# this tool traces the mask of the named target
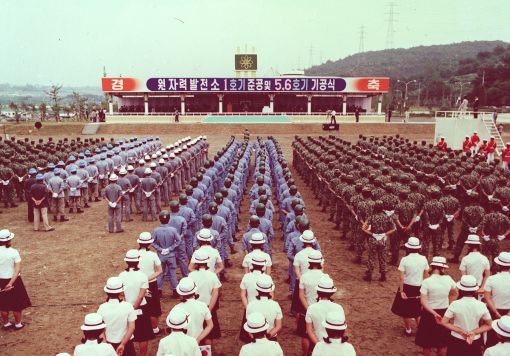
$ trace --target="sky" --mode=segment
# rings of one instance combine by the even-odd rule
[[[238,47],[252,49],[258,54],[258,76],[271,76],[297,69],[303,69],[330,60],[336,60],[358,52],[361,26],[365,29],[364,51],[386,49],[389,1],[379,0],[132,0],[0,0],[0,83],[78,86],[99,86],[104,66],[109,77],[119,76],[140,78],[159,77],[226,77],[234,75],[234,55]],[[510,0],[394,0],[394,48],[478,40],[501,40],[510,42]]]

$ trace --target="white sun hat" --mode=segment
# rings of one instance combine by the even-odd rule
[[[109,277],[104,288],[105,293],[111,293],[116,294],[120,293],[124,291],[124,287],[123,282],[119,277]]]
[[[313,250],[312,252],[311,250],[307,257],[307,261],[310,263],[323,263],[324,260],[321,251],[317,250]]]
[[[185,329],[188,325],[188,318],[190,317],[183,312],[174,308],[170,312],[166,319],[166,323],[170,328],[175,329]]]
[[[149,244],[153,242],[154,240],[150,232],[141,232],[137,240],[138,243],[141,244]]]
[[[106,329],[106,325],[101,315],[97,313],[90,313],[85,316],[83,325],[81,326],[81,330],[85,331]]]
[[[312,243],[316,241],[313,231],[309,230],[306,230],[300,235],[299,240],[305,243]]]
[[[337,290],[332,279],[327,275],[325,275],[320,278],[318,285],[315,288],[317,292],[334,293],[337,291]]]
[[[477,245],[481,245],[480,239],[478,235],[473,234],[469,234],[465,242],[465,244]]]
[[[415,237],[411,236],[408,240],[404,245],[406,248],[413,249],[420,249],[421,247],[421,243],[419,239]]]
[[[11,232],[7,229],[3,229],[1,230],[0,231],[0,242],[6,242],[12,240],[15,236],[15,234]]]
[[[471,275],[465,275],[461,277],[460,281],[457,282],[457,287],[459,290],[468,291],[476,291],[480,288],[475,277]]]
[[[209,229],[203,228],[205,229],[201,229],[197,234],[197,240],[202,241],[212,241],[213,239],[213,237],[211,232]]]
[[[249,242],[251,244],[264,244],[265,242],[265,240],[263,234],[260,232],[256,232],[251,235]]]
[[[269,275],[263,274],[261,274],[257,279],[256,284],[256,288],[258,291],[265,292],[269,293],[274,291],[275,287],[274,283],[272,279]]]
[[[255,313],[252,313],[247,316],[247,320],[244,326],[245,331],[249,333],[257,333],[265,331],[268,329],[268,324],[265,318],[262,313],[257,312],[253,312]]]
[[[445,268],[449,268],[449,267],[446,262],[447,262],[446,258],[442,256],[434,256],[431,261],[430,266],[435,266]]]
[[[189,277],[185,277],[180,280],[176,290],[179,295],[185,296],[195,294],[197,287],[194,281]]]
[[[345,318],[345,314],[337,311],[338,312],[329,312],[326,317],[326,319],[322,322],[322,326],[326,329],[339,330],[344,330],[348,327],[347,326]]]
[[[140,254],[138,250],[134,249],[131,249],[127,251],[125,257],[124,256],[124,261],[129,262],[139,262],[140,256]]]
[[[510,252],[501,252],[494,260],[496,264],[506,267],[510,267]]]
[[[195,263],[208,263],[209,259],[210,261],[210,257],[203,249],[199,249],[194,253],[193,257],[195,261]]]
[[[510,317],[509,315],[505,315],[498,319],[493,321],[492,323],[492,327],[495,332],[502,336],[506,338],[510,338]]]
[[[260,251],[256,250],[254,251],[253,252],[251,258],[251,264],[254,265],[260,265],[265,266],[267,262],[266,256]]]

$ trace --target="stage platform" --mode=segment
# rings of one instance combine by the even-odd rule
[[[226,123],[231,124],[274,124],[291,123],[290,119],[286,115],[270,116],[227,116],[211,115],[205,117],[202,121],[202,123],[207,124],[213,123],[216,124]]]

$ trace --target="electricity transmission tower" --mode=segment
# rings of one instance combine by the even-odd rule
[[[397,15],[397,13],[395,13],[395,9],[396,5],[393,1],[388,4],[389,8],[389,12],[387,13],[388,17],[387,24],[386,48],[387,49],[394,48],[394,36],[395,30],[394,26],[395,22],[395,15]]]
[[[359,46],[358,53],[363,53],[364,51],[364,47],[365,33],[365,29],[363,25],[360,27],[359,38]]]

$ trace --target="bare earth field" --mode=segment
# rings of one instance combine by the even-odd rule
[[[119,274],[124,268],[123,256],[126,250],[136,247],[136,238],[141,231],[151,231],[158,223],[141,223],[141,217],[135,214],[135,221],[124,224],[125,233],[108,234],[106,227],[106,203],[95,203],[83,214],[74,214],[68,223],[55,223],[56,230],[48,233],[33,233],[31,225],[26,222],[26,204],[13,209],[4,209],[0,217],[0,228],[7,228],[17,234],[12,246],[19,249],[23,262],[22,276],[33,304],[25,313],[26,328],[20,332],[0,331],[0,347],[2,355],[53,355],[58,352],[72,352],[75,345],[79,344],[82,334],[79,328],[86,313],[93,312],[104,299],[103,287],[107,278]],[[420,351],[414,344],[413,339],[402,336],[401,320],[389,312],[398,281],[396,267],[391,267],[387,283],[373,282],[369,284],[361,280],[366,267],[352,264],[352,254],[347,249],[347,243],[339,239],[339,233],[333,229],[334,224],[327,221],[329,214],[321,212],[313,195],[296,173],[299,188],[305,200],[312,227],[322,246],[326,261],[324,270],[332,276],[339,290],[335,299],[346,309],[349,337],[359,355],[417,355]],[[206,134],[211,145],[210,152],[214,152],[223,145],[231,134],[239,137],[246,126],[251,131],[253,140],[258,135],[275,135],[284,148],[287,159],[291,161],[291,145],[294,135],[317,135],[322,133],[316,125],[213,125],[209,124],[191,125],[103,125],[97,136],[108,138],[130,135],[159,135],[165,145],[183,136]],[[243,310],[239,295],[239,284],[242,277],[241,254],[237,253],[232,259],[236,266],[228,270],[228,281],[222,286],[219,316],[223,337],[214,344],[214,355],[236,355],[242,345],[237,338]],[[284,311],[284,328],[278,339],[286,355],[300,355],[300,338],[294,334],[295,320],[288,314],[290,309],[286,282],[287,258],[282,252],[281,235],[278,231],[275,241],[273,260],[273,275],[276,285],[276,298]],[[402,125],[396,124],[352,125],[346,124],[341,127],[341,137],[354,141],[359,133],[380,135],[397,133],[413,139],[433,139],[434,125]],[[81,133],[82,124],[46,125],[41,131],[29,133],[35,138],[52,136],[57,139],[66,135],[75,137]],[[164,318],[176,301],[169,298],[169,292],[166,288],[162,301],[164,314],[159,325],[164,326]],[[248,203],[246,195],[242,205],[239,227],[243,230],[247,226],[248,216],[247,211]],[[8,126],[7,132],[28,137],[30,126]],[[149,355],[155,355],[158,341],[154,340],[150,344]],[[454,278],[459,278],[458,266],[451,265],[450,272]]]

